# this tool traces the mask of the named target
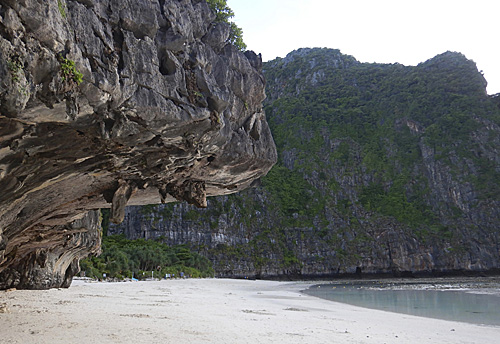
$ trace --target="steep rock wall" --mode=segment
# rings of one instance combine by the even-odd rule
[[[13,1],[7,0],[0,3],[0,191],[0,287],[37,288],[67,286],[77,269],[79,259],[99,249],[100,225],[94,209],[111,207],[112,221],[121,222],[126,204],[150,204],[183,200],[200,207],[206,206],[206,197],[233,193],[245,188],[268,171],[276,160],[276,150],[261,106],[265,97],[261,58],[251,51],[243,53],[228,43],[229,25],[213,23],[215,16],[203,0],[114,1],[53,0],[41,2],[33,0]]]
[[[260,276],[264,277],[331,276],[346,273],[433,274],[496,271],[500,268],[500,124],[498,96],[488,96],[485,91],[486,82],[473,63],[460,54],[447,52],[413,67],[399,65],[365,64],[332,49],[300,49],[283,58],[265,63],[264,71],[267,81],[266,113],[279,151],[279,162],[262,181],[262,186],[239,194],[210,199],[208,209],[200,210],[181,204],[128,209],[122,226],[111,226],[108,233],[125,233],[127,237],[157,239],[173,244],[188,244],[211,259],[219,276]]]

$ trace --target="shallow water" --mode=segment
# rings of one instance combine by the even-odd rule
[[[473,282],[469,281],[465,283],[460,281],[446,282],[441,281],[421,283],[410,282],[356,282],[345,284],[326,284],[314,286],[304,292],[324,299],[375,309],[419,316],[478,324],[500,326],[500,288],[480,282]]]

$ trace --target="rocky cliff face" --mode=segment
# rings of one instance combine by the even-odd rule
[[[101,230],[97,209],[111,207],[112,221],[121,222],[126,204],[139,205],[181,200],[205,208],[207,196],[230,194],[241,190],[266,173],[276,161],[276,150],[261,106],[265,97],[261,58],[252,52],[242,53],[228,43],[229,25],[212,23],[215,17],[203,0],[114,1],[54,0],[41,2],[33,0],[14,1],[6,0],[0,3],[0,191],[0,287],[39,288],[68,286],[81,258],[99,251]]]
[[[279,162],[262,181],[262,186],[239,194],[210,199],[208,208],[200,211],[183,204],[129,208],[122,226],[111,226],[108,233],[124,233],[129,237],[162,240],[171,244],[188,244],[211,259],[218,275],[242,277],[330,276],[346,273],[434,274],[464,271],[497,271],[500,267],[500,203],[498,181],[500,177],[500,114],[497,96],[489,97],[485,91],[486,82],[473,63],[460,54],[448,52],[414,67],[398,65],[364,64],[333,49],[302,49],[263,65],[268,87],[266,111],[279,152]]]

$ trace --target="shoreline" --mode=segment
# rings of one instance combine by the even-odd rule
[[[371,280],[339,281],[317,284],[304,291],[306,294],[330,301],[345,303],[355,306],[417,316],[434,319],[439,319],[483,326],[489,326],[500,327],[500,314],[498,310],[500,303],[500,280],[497,276],[488,278],[450,278],[417,280],[411,279]]]
[[[102,282],[92,283],[76,280],[69,289],[35,290],[18,290],[0,293],[0,306],[5,305],[6,313],[0,313],[0,332],[4,343],[112,343],[134,342],[139,343],[391,343],[494,343],[500,336],[500,327],[476,325],[465,323],[413,316],[358,307],[318,298],[300,293],[317,281],[288,282],[223,279],[181,279],[143,282]]]

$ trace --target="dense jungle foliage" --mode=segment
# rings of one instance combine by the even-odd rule
[[[211,262],[206,258],[182,245],[169,246],[159,241],[139,239],[135,240],[127,240],[124,235],[104,235],[102,243],[102,254],[97,257],[91,257],[80,261],[80,267],[83,274],[87,277],[102,280],[105,273],[106,278],[118,279],[131,278],[143,279],[152,277],[162,278],[168,274],[174,277],[181,277],[181,272],[186,277],[211,277],[214,273]],[[103,210],[103,226],[105,233],[107,228],[109,211]]]
[[[355,186],[359,196],[356,200],[367,210],[392,217],[413,227],[439,225],[440,221],[429,201],[424,199],[429,192],[422,165],[424,144],[436,159],[446,164],[454,171],[474,165],[469,180],[484,198],[492,197],[498,199],[500,174],[497,164],[482,153],[481,142],[472,142],[471,138],[487,119],[494,125],[500,125],[500,110],[485,94],[485,80],[477,71],[475,64],[458,53],[445,53],[415,67],[409,67],[398,64],[375,64],[359,63],[352,57],[330,49],[302,49],[283,59],[279,58],[264,65],[269,100],[265,109],[280,155],[279,163],[264,180],[264,185],[277,199],[284,214],[306,203],[297,197],[286,197],[294,194],[309,195],[317,188],[296,182],[314,179],[314,174],[329,185],[332,197],[338,189],[339,176],[329,175],[334,166],[342,167],[345,173],[356,173],[368,175],[369,181],[360,182]],[[492,148],[498,140],[498,131],[482,131]],[[293,165],[287,164],[285,152],[293,152]],[[291,193],[279,188],[284,184],[293,185]]]

